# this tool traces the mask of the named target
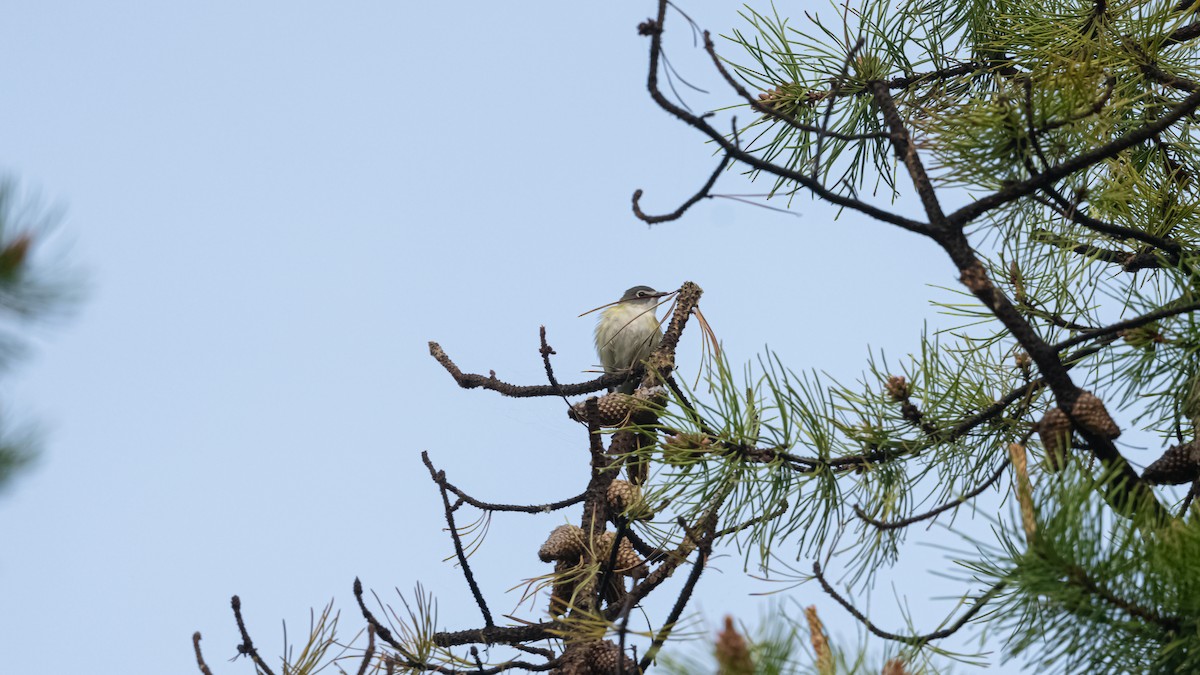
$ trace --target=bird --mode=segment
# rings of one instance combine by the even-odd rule
[[[605,373],[632,373],[658,346],[662,336],[655,310],[659,299],[662,295],[649,286],[640,285],[627,289],[619,301],[601,312],[595,330],[595,345]],[[632,378],[617,387],[609,387],[609,392],[616,391],[627,394],[632,394],[637,384]]]

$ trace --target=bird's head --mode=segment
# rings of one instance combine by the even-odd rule
[[[628,289],[623,295],[620,300],[621,303],[626,303],[649,304],[656,303],[658,298],[664,295],[645,285],[639,285]]]

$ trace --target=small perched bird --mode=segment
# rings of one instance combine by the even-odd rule
[[[600,361],[606,373],[630,373],[646,359],[658,345],[662,337],[655,311],[660,293],[647,286],[636,286],[627,290],[618,302],[602,311],[595,330],[595,342]],[[618,387],[610,387],[610,391],[617,391],[628,394],[634,391],[637,382],[630,380]]]

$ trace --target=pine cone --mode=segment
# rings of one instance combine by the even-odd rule
[[[620,427],[629,424],[631,416],[638,411],[649,408],[655,409],[665,404],[665,390],[659,386],[650,388],[639,388],[633,395],[616,392],[612,392],[597,399],[598,418],[596,423],[604,427]],[[573,405],[568,415],[573,419],[587,422],[586,401]]]
[[[609,427],[617,427],[625,425],[633,408],[634,396],[617,392],[613,392],[597,399],[597,406],[599,417],[595,422],[600,426]],[[587,422],[586,401],[575,404],[572,408],[570,417],[580,421]]]
[[[564,524],[554,529],[546,541],[539,550],[538,555],[543,562],[560,561],[566,561],[577,562],[582,556],[584,552],[584,533],[582,529],[573,525]]]
[[[630,575],[643,564],[642,559],[638,556],[631,543],[628,539],[622,538],[617,550],[614,573]],[[615,537],[614,532],[605,532],[596,537],[594,554],[599,561],[606,564],[611,554]]]
[[[892,399],[897,402],[907,400],[910,394],[910,390],[905,378],[902,376],[889,376],[885,383],[885,390]]]
[[[726,616],[723,630],[719,633],[715,648],[715,653],[718,666],[718,675],[752,675],[755,671],[753,660],[746,639],[736,629],[731,616]]]
[[[712,450],[712,438],[700,433],[679,433],[667,437],[664,444],[664,452],[681,455],[685,459],[690,459],[707,453]]]
[[[1114,439],[1120,436],[1120,429],[1112,419],[1101,400],[1092,393],[1085,391],[1081,391],[1074,404],[1072,411],[1072,417],[1082,428],[1092,433],[1110,439]]]
[[[1064,467],[1069,446],[1072,427],[1070,420],[1064,411],[1055,406],[1050,408],[1037,425],[1037,432],[1045,450],[1047,467],[1052,471],[1059,471]]]
[[[613,513],[622,514],[632,520],[648,520],[653,518],[655,514],[645,503],[640,487],[629,482],[617,479],[613,481],[608,488],[607,495],[608,506]]]
[[[1148,484],[1179,484],[1191,482],[1200,477],[1200,447],[1195,440],[1185,444],[1170,447],[1159,459],[1152,463],[1144,470],[1142,477]]]
[[[637,673],[637,663],[626,655],[621,654],[619,647],[610,640],[588,642],[570,644],[562,657],[561,664],[553,671],[551,675],[611,675],[618,672],[618,659],[624,659],[624,669],[626,673]]]

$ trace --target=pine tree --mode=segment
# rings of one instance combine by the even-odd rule
[[[731,169],[771,183],[773,196],[787,203],[806,194],[937,243],[962,284],[956,297],[943,301],[962,325],[934,336],[914,332],[914,355],[899,365],[873,358],[855,386],[789,369],[772,353],[738,373],[713,345],[696,391],[674,377],[676,347],[684,330],[704,330],[699,288],[689,282],[674,295],[663,341],[636,376],[638,392],[570,400],[592,463],[582,493],[550,505],[488,504],[424,460],[440,493],[458,562],[479,607],[483,625],[448,631],[438,626],[430,597],[419,591],[405,621],[382,622],[355,589],[371,634],[361,667],[403,672],[542,670],[564,673],[632,673],[665,664],[680,672],[911,672],[938,667],[939,641],[951,635],[985,631],[1003,645],[1003,655],[1036,664],[1039,672],[1200,673],[1200,526],[1194,500],[1200,485],[1200,352],[1197,201],[1200,159],[1192,125],[1200,105],[1199,20],[1189,3],[981,1],[957,3],[868,0],[829,22],[748,11],[720,45],[704,32],[704,46],[746,125],[732,130],[715,116],[694,114],[660,89],[665,37],[689,19],[663,0],[639,29],[649,40],[649,93],[662,108],[702,134],[721,155],[710,180],[672,214],[647,216],[634,194],[634,213],[652,224],[679,219]],[[714,658],[660,659],[714,550],[735,538],[757,569],[812,581],[889,648],[886,661],[831,645],[814,608],[753,638],[730,619],[714,643]],[[946,572],[965,569],[972,585],[959,612],[928,633],[886,631],[855,606],[822,567],[836,548],[852,587],[867,589],[876,573],[903,554],[907,528],[952,514],[989,490],[1011,495],[1014,508],[999,513]],[[463,511],[535,513],[581,506],[581,513],[548,534],[539,556],[555,568],[530,582],[530,592],[548,596],[545,610],[517,625],[499,625],[470,569]],[[462,371],[437,344],[430,351],[460,386],[515,396],[588,396],[622,380],[617,374],[574,385],[557,382],[544,333],[541,348],[549,384],[520,385]],[[629,614],[676,573],[685,581],[652,631],[639,637],[629,626]],[[1116,439],[1136,430],[1162,445],[1162,457],[1140,473]],[[892,196],[916,195],[920,216],[893,210]],[[500,644],[518,650],[484,664],[480,647]],[[243,650],[265,669],[244,629]],[[798,573],[786,563],[799,553],[810,563]]]
[[[0,178],[0,324],[0,370],[8,368],[24,353],[25,345],[20,333],[30,325],[59,316],[74,304],[77,285],[69,273],[53,269],[48,254],[35,262],[46,239],[51,235],[55,217],[27,199],[22,199],[16,180]],[[23,426],[0,412],[0,490],[37,456],[38,438],[28,426]]]

